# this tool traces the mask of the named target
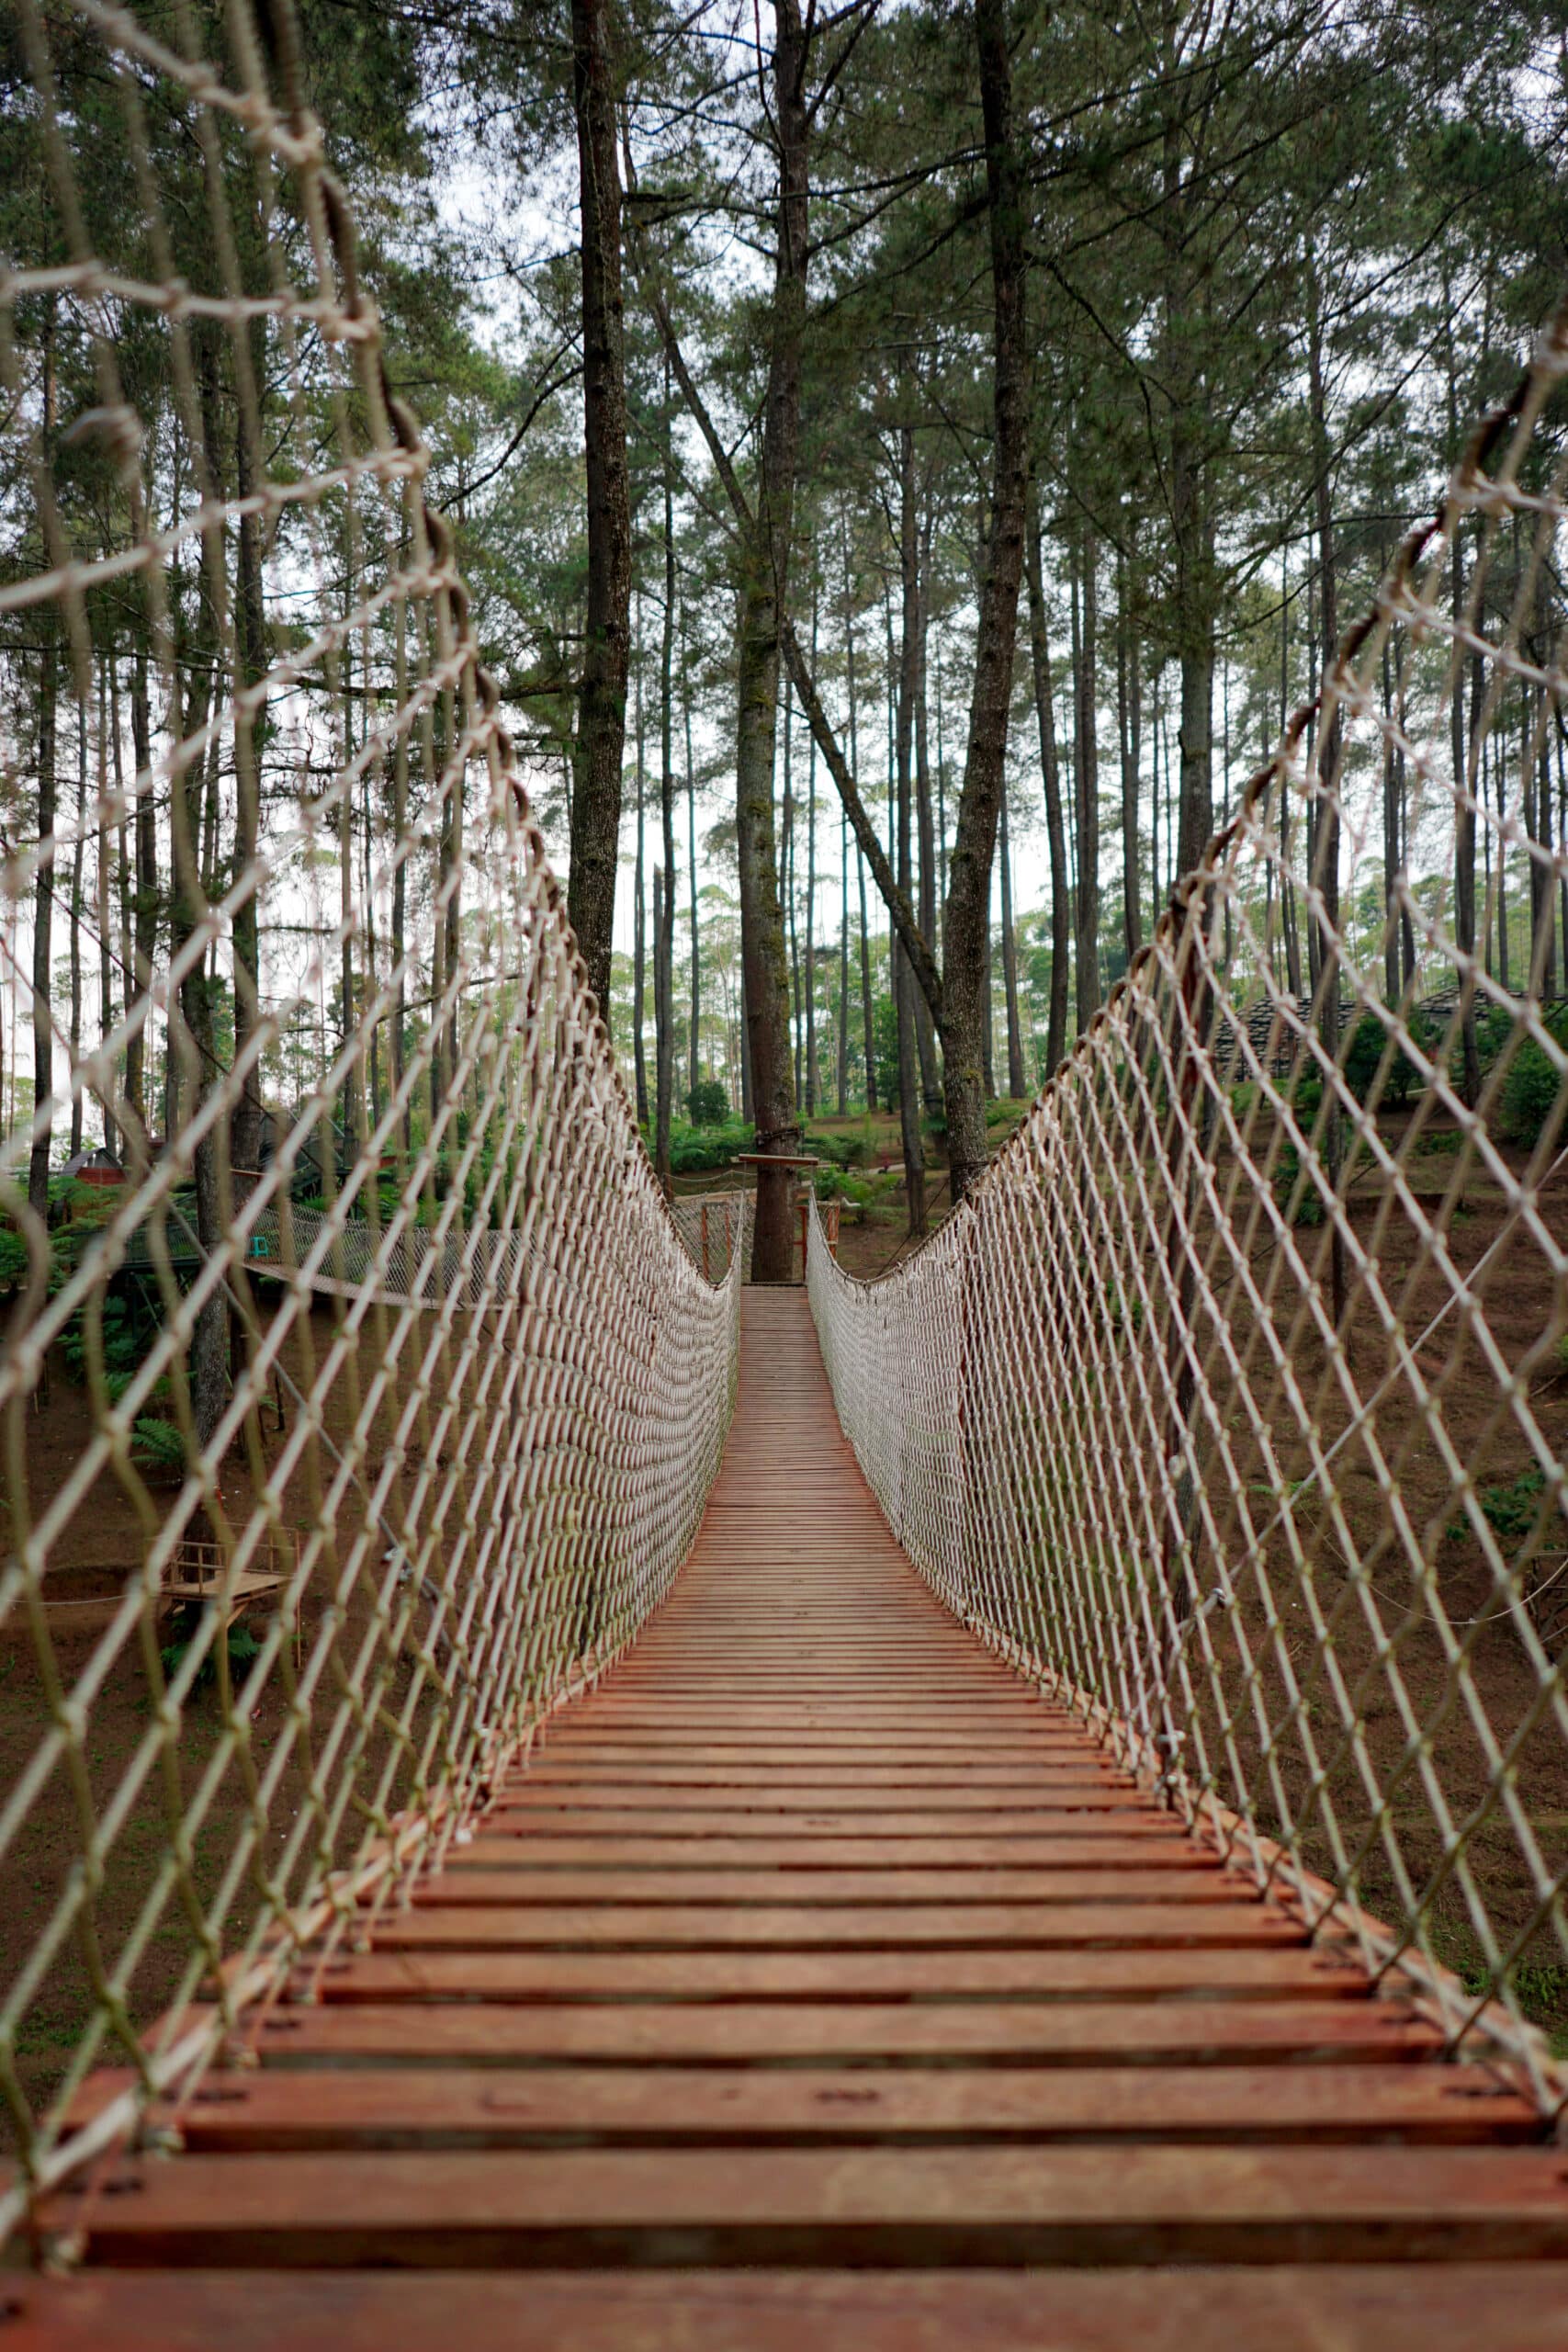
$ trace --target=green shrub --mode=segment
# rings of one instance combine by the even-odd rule
[[[101,1317],[102,1350],[105,1371],[112,1396],[121,1394],[147,1351],[152,1335],[142,1336],[138,1330],[137,1320],[130,1303],[124,1296],[111,1295],[103,1300]],[[86,1337],[80,1309],[67,1324],[62,1336],[62,1349],[69,1376],[83,1383],[87,1377]]]
[[[1344,1057],[1344,1078],[1358,1102],[1366,1104],[1388,1044],[1387,1032],[1377,1015],[1368,1012],[1356,1023]],[[1419,1069],[1401,1048],[1396,1049],[1379,1100],[1381,1106],[1395,1109],[1404,1107],[1422,1081]],[[1430,1023],[1420,1014],[1413,1014],[1406,1023],[1413,1043],[1428,1055],[1434,1042]]]
[[[1481,1488],[1476,1497],[1483,1514],[1504,1548],[1511,1548],[1524,1539],[1534,1524],[1545,1482],[1542,1471],[1532,1465],[1509,1483]],[[1450,1537],[1460,1538],[1471,1532],[1469,1520],[1462,1510],[1450,1522],[1447,1532]]]
[[[876,1187],[875,1180],[860,1177],[831,1165],[825,1165],[816,1171],[814,1188],[818,1201],[829,1201],[838,1199],[863,1205],[871,1199]]]
[[[1325,1212],[1323,1199],[1315,1184],[1309,1176],[1296,1198],[1298,1183],[1302,1177],[1303,1163],[1295,1145],[1287,1142],[1281,1148],[1274,1169],[1273,1186],[1274,1198],[1282,1215],[1298,1227],[1315,1227],[1324,1224]]]
[[[803,1136],[801,1149],[842,1169],[863,1165],[872,1146],[872,1131],[867,1120],[860,1127],[829,1134],[822,1130],[807,1129]]]
[[[1297,1079],[1291,1091],[1290,1099],[1296,1123],[1303,1134],[1308,1133],[1317,1117],[1323,1101],[1323,1084],[1321,1076],[1315,1066],[1309,1066]]]
[[[29,1261],[26,1245],[19,1234],[9,1227],[0,1227],[0,1291],[8,1291],[21,1286],[28,1279]]]
[[[1562,1078],[1544,1049],[1534,1038],[1527,1038],[1520,1046],[1503,1078],[1499,1121],[1505,1134],[1522,1148],[1531,1148],[1540,1141],[1557,1102]]]
[[[672,1129],[671,1149],[671,1168],[674,1173],[694,1173],[730,1167],[739,1153],[753,1148],[754,1129],[750,1123],[729,1121],[718,1127]]]
[[[1501,1006],[1492,1006],[1479,1012],[1476,1021],[1476,1037],[1479,1066],[1483,1076],[1490,1070],[1512,1033],[1514,1023],[1514,1016]],[[1461,1066],[1462,1066],[1462,1046],[1457,1047]]]
[[[723,1125],[730,1120],[730,1100],[728,1088],[716,1078],[696,1081],[686,1098],[691,1123],[694,1128],[706,1128]]]
[[[172,1614],[169,1640],[159,1648],[165,1679],[175,1679],[200,1629],[202,1605],[193,1601],[181,1603]],[[229,1626],[226,1645],[231,1683],[237,1685],[244,1680],[263,1645],[242,1622]],[[218,1656],[215,1643],[206,1653],[190,1686],[193,1695],[217,1683]]]

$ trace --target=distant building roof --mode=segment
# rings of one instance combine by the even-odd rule
[[[81,1151],[66,1162],[62,1173],[65,1179],[74,1179],[85,1172],[123,1176],[125,1171],[114,1155],[102,1147]]]

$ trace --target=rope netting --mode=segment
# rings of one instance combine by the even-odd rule
[[[671,1203],[671,1214],[688,1250],[711,1280],[726,1280],[739,1240],[747,1228],[751,1194],[740,1189],[728,1190],[677,1198]],[[742,1266],[740,1280],[748,1279],[748,1269]]]
[[[4,1566],[0,1570],[0,2089],[18,2169],[0,2224],[225,2039],[243,2043],[292,1965],[313,1969],[462,1831],[505,1758],[633,1637],[688,1549],[723,1442],[737,1379],[739,1249],[722,1287],[704,1281],[661,1201],[517,775],[413,416],[390,387],[381,323],[356,268],[353,218],[302,91],[300,34],[290,7],[17,0],[5,119],[0,285],[0,722],[13,1129],[0,1157]],[[93,1036],[55,970],[70,912],[72,974],[103,975]],[[128,2068],[131,2087],[91,2120],[72,2104],[90,2068]],[[65,1129],[100,1151],[68,1180],[51,1168]]]
[[[1330,1939],[1345,1939],[1376,1974],[1415,1990],[1453,2041],[1495,2048],[1551,2112],[1568,2089],[1541,2027],[1568,2023],[1564,1887],[1568,1873],[1568,1034],[1555,958],[1568,933],[1568,662],[1562,584],[1568,310],[1552,322],[1512,403],[1477,432],[1438,517],[1404,543],[1368,618],[1343,639],[1319,705],[1301,712],[1104,1008],[965,1205],[884,1281],[859,1283],[836,1267],[815,1224],[808,1258],[812,1305],[842,1421],[895,1532],[949,1607],[1083,1718],[1190,1823]]]

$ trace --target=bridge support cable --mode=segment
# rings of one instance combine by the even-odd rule
[[[1413,533],[1330,670],[1120,983],[962,1210],[883,1281],[854,1281],[811,1233],[809,1294],[843,1425],[894,1532],[942,1599],[987,1642],[1075,1711],[1142,1781],[1320,1937],[1415,1988],[1449,2041],[1501,2050],[1545,2115],[1561,2113],[1568,2082],[1540,2028],[1568,2021],[1568,1839],[1561,1793],[1568,1780],[1568,1009],[1550,989],[1568,858],[1559,778],[1568,723],[1568,670],[1547,586],[1562,559],[1568,311],[1551,321],[1510,404],[1476,432],[1434,521]],[[1452,907],[1479,836],[1491,889],[1481,942],[1511,905],[1522,989],[1506,988]],[[1319,933],[1328,1004],[1288,993],[1275,922],[1291,897]],[[1386,794],[1403,795],[1404,869],[1387,881],[1382,828]],[[1308,817],[1280,847],[1285,791]]]
[[[306,1947],[321,1958],[401,1901],[558,1706],[601,1677],[665,1593],[699,1523],[734,1403],[741,1250],[705,1281],[661,1200],[521,782],[517,752],[479,654],[449,526],[425,496],[430,453],[388,376],[381,323],[358,268],[352,214],[304,96],[299,30],[287,0],[206,14],[17,0],[24,84],[6,151],[37,186],[36,242],[0,267],[6,489],[0,608],[8,775],[28,771],[28,716],[47,684],[55,734],[97,792],[6,865],[9,956],[39,878],[97,856],[100,910],[133,887],[114,858],[144,839],[171,959],[158,970],[127,960],[96,1049],[53,1039],[53,1088],[0,1149],[0,1227],[14,1291],[0,1346],[6,1557],[0,1571],[0,1688],[10,1762],[0,1792],[0,2125],[15,2164],[0,2194],[0,2240],[45,2186],[135,2128],[137,2115],[271,2000]],[[28,1159],[80,1107],[125,1149],[29,1207]],[[84,2119],[80,2086],[107,2065],[120,2087]],[[26,1022],[33,1007],[20,957],[6,980]]]

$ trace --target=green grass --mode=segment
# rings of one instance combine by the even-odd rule
[[[1553,2057],[1568,2058],[1568,1967],[1551,1963],[1522,1963],[1515,1969],[1511,1981],[1514,1996],[1523,2016],[1547,2033]],[[1491,1996],[1497,1988],[1493,1975],[1484,1966],[1472,1962],[1455,1970],[1467,1994],[1474,1997]]]
[[[1545,1483],[1543,1472],[1536,1465],[1520,1473],[1512,1482],[1481,1488],[1476,1498],[1485,1519],[1505,1547],[1523,1540],[1534,1524]],[[1450,1537],[1461,1538],[1470,1532],[1470,1522],[1462,1510],[1450,1521],[1446,1532]]]

